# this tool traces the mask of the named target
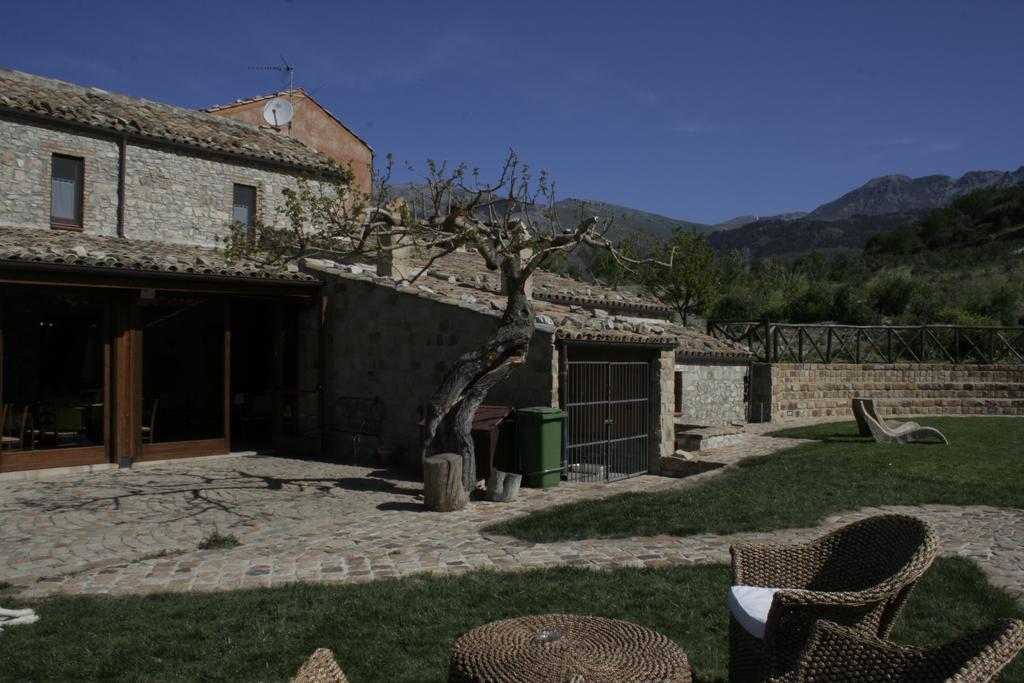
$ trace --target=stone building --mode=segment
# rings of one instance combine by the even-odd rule
[[[0,72],[0,395],[3,431],[0,474],[49,468],[130,466],[138,462],[266,448],[347,458],[368,446],[415,458],[422,408],[450,363],[494,330],[504,301],[495,279],[471,253],[457,253],[436,261],[423,277],[409,284],[410,262],[395,268],[310,259],[281,269],[226,258],[220,244],[233,221],[275,223],[281,188],[294,186],[303,175],[336,173],[335,161],[284,131],[7,70]],[[749,354],[740,346],[670,323],[670,310],[637,297],[541,272],[532,282],[538,329],[527,364],[488,397],[488,404],[563,406],[568,412],[564,455],[567,466],[605,479],[656,470],[659,456],[673,451],[677,422],[717,424],[742,419]]]
[[[485,403],[515,406],[558,406],[568,411],[564,439],[565,465],[605,478],[657,471],[659,457],[674,452],[678,424],[720,425],[745,421],[744,386],[751,355],[740,346],[670,322],[671,309],[627,293],[538,270],[529,288],[537,315],[536,330],[526,364],[490,393]],[[474,253],[457,252],[435,260],[413,284],[404,276],[424,270],[426,259],[407,261],[387,276],[370,264],[345,264],[308,259],[303,268],[326,282],[325,330],[325,367],[307,369],[309,383],[320,376],[326,405],[335,404],[344,393],[380,400],[389,416],[404,416],[389,423],[387,438],[409,460],[417,459],[419,438],[417,422],[430,395],[457,356],[481,344],[496,328],[504,306],[499,280]],[[334,447],[343,453],[350,445],[335,442]]]
[[[3,433],[0,473],[58,467],[128,465],[136,462],[216,453],[268,443],[289,381],[278,358],[297,353],[302,341],[287,332],[316,301],[321,283],[296,268],[273,269],[246,263],[229,263],[218,246],[232,221],[276,223],[280,192],[305,175],[337,173],[330,159],[284,133],[207,114],[12,71],[0,71],[0,314],[2,373],[0,387]]]
[[[259,97],[238,100],[229,104],[210,107],[203,111],[259,126],[265,125],[263,110],[267,103],[275,97],[286,98],[291,104],[294,112],[293,119],[281,129],[307,145],[331,158],[342,168],[350,168],[353,173],[352,187],[363,194],[371,192],[373,149],[353,131],[300,87]]]

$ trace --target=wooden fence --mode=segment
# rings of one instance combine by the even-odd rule
[[[744,344],[762,362],[821,363],[892,363],[1015,364],[1024,363],[1024,327],[975,327],[944,325],[910,326],[861,326],[818,324],[789,324],[766,321],[708,321],[707,330],[710,336]]]

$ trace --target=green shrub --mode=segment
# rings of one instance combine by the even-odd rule
[[[202,550],[213,549],[224,549],[233,548],[241,545],[240,541],[232,534],[223,535],[216,531],[203,538],[198,545],[198,549]]]
[[[916,285],[908,268],[886,271],[875,277],[868,285],[868,300],[873,309],[882,315],[892,317],[901,315],[907,307],[913,297]]]

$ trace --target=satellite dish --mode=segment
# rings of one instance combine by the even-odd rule
[[[280,97],[275,97],[264,107],[263,116],[266,122],[275,127],[289,124],[293,117],[293,106],[287,99]]]

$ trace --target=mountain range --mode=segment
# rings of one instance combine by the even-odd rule
[[[643,229],[664,240],[677,228],[708,233],[710,246],[723,253],[738,249],[751,258],[799,254],[815,251],[861,250],[872,236],[897,228],[920,218],[932,209],[944,206],[957,197],[984,187],[1006,187],[1024,182],[1024,165],[1014,171],[971,171],[958,178],[936,175],[913,178],[903,175],[889,175],[875,178],[834,200],[822,204],[808,213],[795,212],[772,216],[741,216],[716,224],[708,224],[669,217],[602,201],[571,198],[558,201],[553,208],[560,222],[567,227],[575,225],[584,207],[586,214],[613,221],[607,237],[616,242]],[[422,192],[422,185],[406,184],[392,188],[396,194],[411,199]]]
[[[907,212],[918,212],[944,206],[959,196],[986,187],[1008,187],[1024,181],[1024,165],[1016,171],[971,171],[958,178],[941,175],[936,175],[913,178],[903,175],[889,175],[872,179],[860,187],[832,201],[821,205],[808,214],[808,219],[827,220],[837,220],[859,215],[878,215]]]

